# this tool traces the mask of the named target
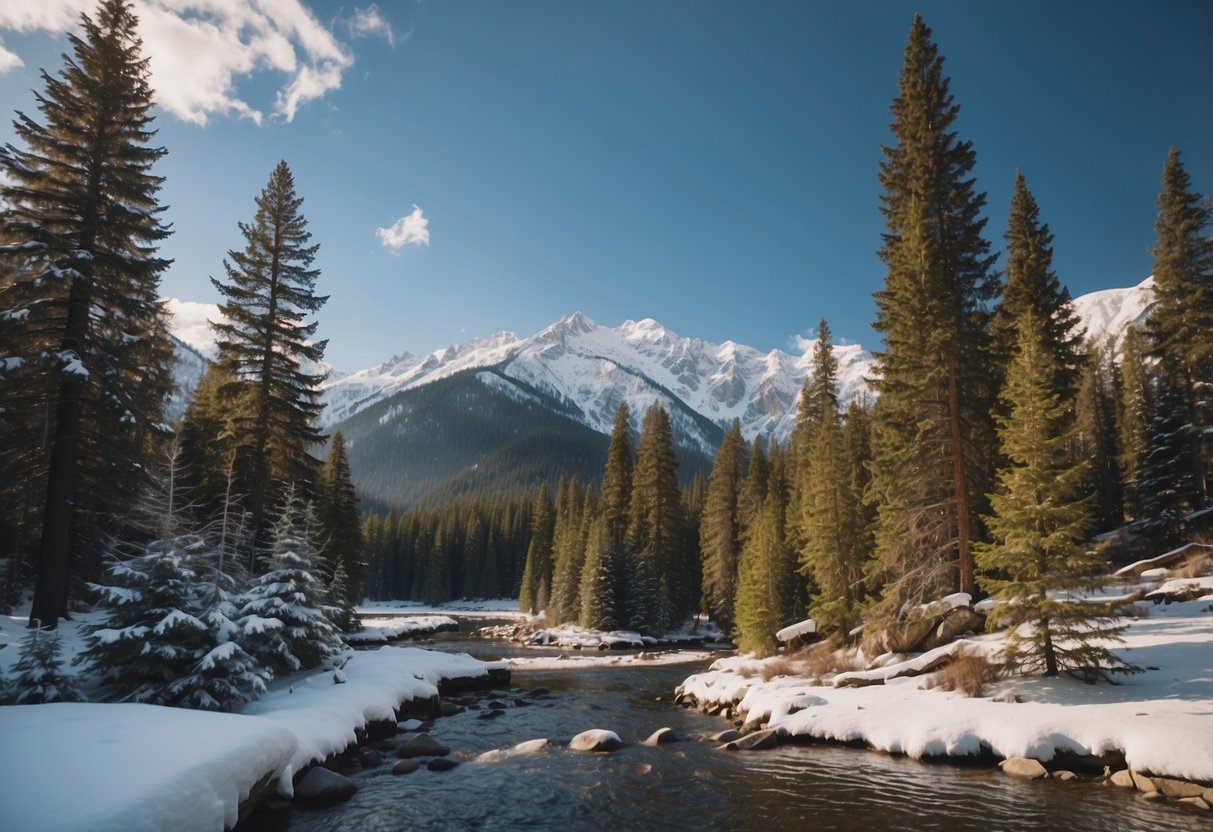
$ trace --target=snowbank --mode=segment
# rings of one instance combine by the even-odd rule
[[[355,608],[355,613],[361,617],[379,615],[401,615],[436,614],[457,615],[461,617],[504,618],[527,618],[527,614],[520,611],[518,599],[503,599],[469,600],[465,599],[433,605],[409,601],[366,601]]]
[[[571,670],[606,667],[652,666],[696,663],[706,661],[715,654],[703,651],[679,650],[659,653],[605,654],[596,652],[587,654],[579,653],[572,654],[562,653],[556,656],[520,657],[513,657],[505,659],[511,670],[524,671]]]
[[[445,615],[418,615],[414,616],[369,616],[362,618],[362,628],[356,632],[342,637],[350,644],[366,644],[383,643],[400,639],[429,635],[446,631],[458,631],[459,625],[455,619]]]
[[[259,781],[274,778],[289,795],[293,775],[312,761],[319,761],[356,741],[355,730],[374,720],[394,719],[396,706],[406,700],[435,697],[443,680],[477,678],[507,666],[500,662],[482,662],[463,654],[449,654],[412,648],[386,647],[352,655],[339,673],[330,670],[282,679],[264,698],[247,706],[243,714],[218,714],[134,704],[57,704],[0,708],[0,733],[5,745],[0,760],[0,827],[7,829],[116,831],[173,829],[177,832],[215,832],[236,821],[240,802]]]
[[[1213,618],[1207,602],[1190,602],[1150,608],[1151,617],[1132,621],[1118,654],[1147,671],[1115,685],[1088,685],[1068,678],[1018,677],[991,684],[987,699],[923,688],[919,677],[891,678],[911,663],[929,664],[929,653],[872,671],[839,675],[826,682],[782,675],[763,682],[762,663],[743,656],[717,661],[708,672],[689,677],[678,690],[703,705],[735,705],[751,722],[762,721],[793,734],[843,742],[862,742],[873,748],[914,757],[975,755],[988,750],[1001,757],[1023,756],[1049,762],[1060,750],[1092,755],[1121,750],[1132,769],[1189,780],[1213,782]],[[996,634],[966,641],[966,650],[997,651],[1002,637]],[[859,675],[877,684],[856,688],[829,686]]]

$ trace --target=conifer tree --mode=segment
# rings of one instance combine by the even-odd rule
[[[1041,322],[1045,336],[1045,347],[1054,357],[1058,367],[1057,380],[1060,393],[1066,401],[1075,398],[1084,351],[1082,326],[1072,305],[1069,292],[1052,270],[1053,236],[1048,226],[1040,221],[1038,204],[1028,188],[1022,173],[1016,172],[1005,240],[1007,247],[1006,279],[1001,302],[991,323],[998,360],[1005,366],[1009,364],[1017,338],[1017,322],[1029,311]]]
[[[746,539],[755,521],[767,494],[769,475],[769,466],[767,456],[760,437],[755,437],[750,449],[745,479],[738,500],[738,513],[742,541]]]
[[[1121,525],[1124,513],[1124,497],[1117,451],[1115,369],[1110,345],[1091,342],[1082,365],[1076,401],[1077,429],[1071,451],[1075,459],[1085,462],[1084,491],[1093,495],[1093,529],[1104,531]]]
[[[535,614],[542,612],[543,608],[537,606],[539,588],[541,584],[551,587],[551,563],[554,522],[551,490],[545,481],[540,487],[534,502],[531,537],[526,556],[519,597],[520,609],[524,612]]]
[[[362,586],[366,568],[358,509],[358,500],[352,481],[343,435],[337,431],[333,436],[329,452],[320,476],[317,501],[317,508],[323,557],[330,574],[335,575],[339,569],[344,573],[346,593],[340,604],[344,609],[362,598]]]
[[[57,632],[42,629],[34,622],[23,640],[18,659],[11,668],[17,674],[4,698],[4,704],[22,705],[81,701],[83,698],[77,688],[75,678],[62,669],[61,638]]]
[[[258,577],[237,600],[241,643],[246,651],[277,675],[314,668],[344,648],[331,620],[331,612],[324,600],[325,588],[315,573],[316,546],[312,537],[316,525],[309,508],[292,488],[288,488],[279,515],[274,523],[269,569]]]
[[[742,552],[739,569],[735,632],[737,645],[740,650],[754,653],[760,657],[773,654],[777,646],[775,634],[787,619],[786,607],[792,571],[791,554],[785,539],[782,500],[779,491],[772,490],[761,504]]]
[[[234,379],[221,389],[221,400],[241,406],[233,424],[234,444],[240,449],[243,486],[257,541],[262,542],[268,529],[268,509],[279,497],[273,483],[294,483],[301,488],[316,481],[317,465],[309,450],[323,438],[316,421],[323,408],[319,387],[326,373],[309,370],[322,360],[326,342],[311,342],[317,322],[304,323],[306,316],[319,310],[328,299],[314,292],[319,271],[311,268],[317,251],[300,210],[303,200],[295,191],[294,178],[286,162],[279,162],[256,200],[257,211],[252,224],[238,223],[246,245],[242,251],[230,250],[224,264],[228,281],[211,280],[224,299],[220,307],[224,322],[211,324],[217,333],[218,360],[228,366]]]
[[[588,538],[582,576],[580,625],[586,628],[606,631],[619,629],[623,622],[623,593],[626,576],[626,554],[612,547],[605,513],[600,513],[595,519]]]
[[[630,436],[630,413],[626,402],[621,402],[618,408],[608,448],[608,454],[602,482],[602,511],[609,548],[622,554],[626,545],[631,498],[634,461]]]
[[[1201,505],[1209,493],[1206,479],[1213,456],[1213,235],[1211,231],[1211,202],[1192,189],[1190,177],[1184,168],[1178,150],[1171,148],[1165,163],[1155,222],[1156,244],[1150,249],[1154,257],[1154,294],[1156,302],[1147,321],[1149,354],[1160,363],[1160,370],[1172,374],[1168,383],[1175,388],[1192,451],[1187,456],[1193,466],[1191,481],[1196,490],[1196,503]]]
[[[732,632],[737,580],[737,567],[742,545],[739,512],[739,499],[745,476],[745,448],[739,420],[735,419],[717,451],[713,463],[700,529],[700,545],[703,561],[703,586],[710,614],[724,632]]]
[[[1041,670],[1051,677],[1065,670],[1091,680],[1116,672],[1132,671],[1106,647],[1124,628],[1113,624],[1108,606],[1088,602],[1072,594],[1095,586],[1094,574],[1104,565],[1102,556],[1083,545],[1091,520],[1091,497],[1082,495],[1083,463],[1072,460],[1069,448],[1074,432],[1072,408],[1059,392],[1058,367],[1043,323],[1029,309],[1019,321],[1019,338],[1003,392],[1007,413],[1000,421],[999,435],[1005,466],[999,471],[997,490],[990,496],[994,514],[987,519],[994,541],[977,548],[984,584],[1000,602],[991,613],[992,623],[1009,625],[1005,658],[1011,667]]]
[[[157,196],[162,180],[150,172],[165,150],[149,144],[153,138],[149,73],[131,7],[123,0],[102,0],[93,15],[81,14],[81,35],[68,35],[72,50],[57,78],[43,71],[44,93],[36,95],[43,122],[19,112],[13,129],[25,148],[1,147],[0,228],[0,348],[0,469],[12,473],[0,482],[0,501],[5,503],[31,484],[41,488],[40,510],[22,514],[21,522],[41,522],[37,579],[31,617],[52,629],[65,609],[72,561],[90,567],[99,561],[103,525],[110,517],[121,519],[145,483],[144,465],[151,444],[167,432],[162,423],[162,404],[171,387],[171,351],[158,280],[169,262],[156,255],[157,244],[169,235]]]
[[[994,442],[990,414],[994,396],[987,307],[999,289],[980,214],[986,198],[975,190],[971,173],[976,159],[970,142],[959,139],[954,124],[960,108],[953,101],[942,60],[920,16],[911,25],[897,96],[892,104],[895,145],[883,148],[881,210],[888,225],[880,255],[888,270],[884,289],[876,293],[878,312],[874,327],[884,336],[873,385],[879,394],[874,415],[872,496],[879,508],[873,580],[885,584],[882,610],[887,616],[946,589],[974,590],[971,543],[978,535],[976,507],[987,490]]]
[[[656,598],[645,625],[662,632],[674,621],[681,621],[691,614],[696,600],[687,591],[690,585],[687,565],[684,560],[683,534],[684,524],[676,458],[668,415],[661,405],[654,405],[645,413],[633,477],[627,544],[627,549],[640,562],[632,572],[642,584],[652,579],[656,587]]]
[[[1118,464],[1127,504],[1127,514],[1135,518],[1138,512],[1135,502],[1141,462],[1145,452],[1146,427],[1153,411],[1147,372],[1142,355],[1138,330],[1131,326],[1126,330],[1122,344],[1121,359],[1121,380],[1117,412]]]
[[[1190,437],[1192,427],[1185,417],[1185,393],[1181,387],[1182,371],[1174,367],[1161,367],[1157,375],[1157,389],[1154,394],[1155,408],[1145,434],[1145,442],[1135,500],[1142,529],[1165,545],[1178,544],[1185,526],[1184,515],[1198,504],[1199,494],[1193,473],[1195,446]]]
[[[552,615],[557,623],[576,621],[580,612],[580,594],[581,574],[584,562],[585,517],[588,503],[588,493],[581,485],[578,479],[574,478],[568,485],[558,514],[553,535],[554,565],[552,600]]]

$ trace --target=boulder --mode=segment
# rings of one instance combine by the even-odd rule
[[[294,801],[299,804],[312,807],[322,807],[334,805],[349,799],[359,788],[352,780],[320,766],[316,766],[308,771],[295,788]]]
[[[1151,779],[1156,788],[1164,795],[1169,798],[1178,799],[1196,797],[1201,797],[1206,790],[1203,786],[1186,781],[1167,778],[1156,777]]]
[[[401,775],[411,773],[415,771],[420,767],[420,763],[417,759],[401,759],[396,762],[391,771],[392,775]]]
[[[506,708],[506,704],[503,702],[498,700],[494,700],[487,703],[487,705],[490,709],[497,710],[503,710]]]
[[[1071,781],[1077,779],[1077,776],[1074,772],[1066,770],[1059,770],[1052,773],[1053,780],[1054,779],[1065,782],[1066,781]]]
[[[948,611],[935,627],[933,632],[926,640],[922,647],[928,649],[948,643],[956,639],[960,635],[968,631],[980,632],[984,629],[985,621],[985,616],[972,610],[966,606],[959,606]]]
[[[427,768],[432,771],[447,771],[459,766],[459,761],[444,757],[438,757],[430,760],[427,764]]]
[[[764,750],[778,747],[778,732],[774,729],[767,729],[747,734],[729,744],[735,746],[735,750]]]
[[[937,625],[938,617],[933,616],[899,623],[890,626],[883,631],[882,636],[884,652],[891,653],[902,653],[915,652],[925,639],[932,634]]]
[[[418,734],[407,741],[397,752],[398,756],[402,758],[408,758],[424,756],[447,756],[450,752],[449,748],[427,734]]]
[[[1130,773],[1136,788],[1141,792],[1147,794],[1151,792],[1160,791],[1152,779],[1130,769]]]
[[[372,768],[380,765],[383,761],[382,754],[376,750],[363,750],[359,756],[360,765],[365,768]]]
[[[712,741],[720,743],[728,743],[740,739],[743,735],[738,731],[733,729],[729,729],[708,737]]]
[[[643,743],[645,746],[657,746],[677,741],[677,737],[670,727],[664,727],[659,729],[649,736]]]
[[[1119,787],[1128,788],[1134,788],[1135,784],[1131,772],[1126,769],[1113,773],[1109,779],[1112,784]]]
[[[440,712],[443,717],[449,717],[459,713],[464,709],[456,702],[451,701],[443,701],[440,705]]]
[[[999,764],[1006,775],[1029,779],[1048,778],[1048,772],[1040,762],[1034,759],[1021,757],[1010,757]]]
[[[592,752],[611,752],[617,750],[623,746],[623,742],[615,732],[602,729],[591,729],[574,736],[569,744],[570,748],[577,751]]]

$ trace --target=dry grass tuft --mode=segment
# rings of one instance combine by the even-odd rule
[[[1168,577],[1174,579],[1191,579],[1213,574],[1213,559],[1206,550],[1197,550],[1188,555],[1182,563],[1170,571]]]
[[[967,653],[961,648],[950,663],[935,674],[933,686],[948,691],[958,691],[971,698],[983,696],[985,686],[995,681],[999,674],[999,666],[991,662],[984,654]]]
[[[762,675],[763,681],[768,682],[779,676],[792,676],[803,675],[804,671],[803,660],[785,656],[765,663],[762,668]]]
[[[827,642],[813,647],[804,654],[802,661],[802,675],[819,679],[840,673],[861,669],[863,665],[854,651],[846,650],[835,650]]]

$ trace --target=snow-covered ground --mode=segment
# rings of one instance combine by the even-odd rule
[[[754,660],[744,656],[718,660],[709,671],[689,677],[680,689],[702,703],[737,704],[751,722],[762,718],[791,733],[842,742],[862,742],[876,749],[918,757],[976,755],[986,749],[1001,757],[1026,756],[1049,762],[1059,750],[1093,755],[1122,750],[1131,768],[1159,775],[1206,782],[1213,781],[1213,613],[1207,600],[1165,605],[1143,605],[1149,617],[1131,620],[1118,654],[1146,671],[1123,679],[1119,684],[1088,685],[1070,678],[1016,677],[991,683],[982,699],[929,687],[929,676],[902,677],[863,687],[834,687],[850,677],[890,677],[909,667],[894,662],[875,671],[842,673],[821,681],[798,676],[763,677],[779,670],[783,659]],[[998,651],[1003,636],[992,634],[969,640],[966,645],[971,652]],[[928,653],[910,660],[923,664]]]
[[[470,618],[474,617],[493,618],[526,618],[527,614],[520,612],[518,599],[490,599],[486,600],[459,600],[437,605],[429,605],[421,602],[405,601],[365,601],[354,609],[360,617],[390,615],[410,615],[431,614],[454,615]]]
[[[4,751],[0,756],[0,827],[7,829],[128,832],[132,830],[220,830],[236,821],[239,803],[259,781],[277,780],[282,790],[290,794],[292,776],[311,761],[320,760],[355,741],[355,730],[374,720],[391,719],[400,702],[436,696],[441,679],[482,677],[505,663],[479,661],[464,654],[449,654],[413,648],[386,647],[349,655],[340,671],[325,670],[289,676],[275,682],[270,691],[239,714],[220,714],[135,704],[61,704],[0,707],[0,730]],[[27,619],[0,616],[0,642],[11,644],[0,652],[0,667],[6,672],[13,662]],[[60,626],[68,655],[79,649],[79,622],[65,622]]]
[[[344,636],[345,640],[352,644],[368,644],[381,643],[421,635],[428,635],[443,631],[458,631],[458,623],[455,619],[445,615],[385,616],[377,615],[362,617],[362,628],[357,632]]]

